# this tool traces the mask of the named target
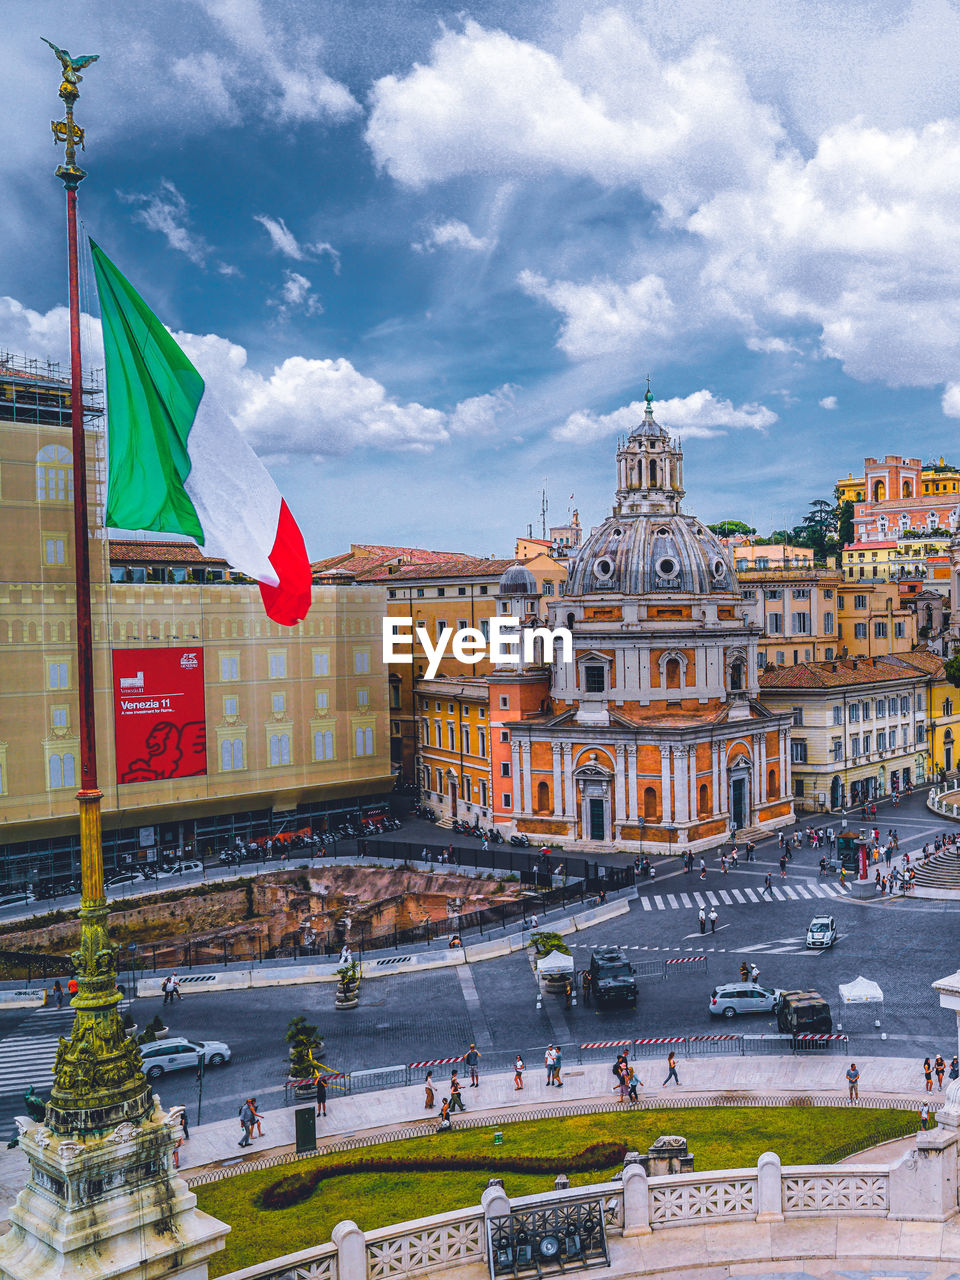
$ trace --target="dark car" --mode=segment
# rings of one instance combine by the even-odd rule
[[[638,993],[635,973],[622,948],[610,947],[599,949],[592,954],[590,964],[591,982],[596,1004],[625,1003],[635,1007]]]
[[[812,1035],[830,1034],[832,1030],[832,1018],[828,1002],[817,992],[796,990],[782,992],[777,1008],[777,1021],[779,1031],[796,1035]]]

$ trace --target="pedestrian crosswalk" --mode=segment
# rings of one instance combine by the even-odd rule
[[[837,900],[848,896],[849,890],[847,886],[829,882],[808,881],[804,884],[796,883],[792,885],[771,885],[769,894],[761,888],[719,889],[715,892],[710,890],[661,894],[651,893],[641,894],[639,901],[643,911],[691,909],[714,906],[757,903],[763,900],[791,901],[822,899]]]
[[[38,1093],[46,1094],[52,1085],[52,1070],[60,1038],[69,1034],[75,1012],[69,1008],[57,1009],[44,1007],[27,1016],[14,1032],[0,1041],[0,1095],[21,1093],[32,1083]]]

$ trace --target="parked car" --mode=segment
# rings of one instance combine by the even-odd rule
[[[141,882],[143,878],[139,871],[125,871],[115,875],[106,881],[106,888],[119,887]]]
[[[8,893],[0,896],[0,907],[10,905],[17,905],[36,901],[35,894],[25,891],[16,893]]]
[[[774,1011],[779,1002],[781,994],[780,990],[771,990],[754,983],[730,983],[713,989],[709,1007],[709,1014],[731,1018],[738,1014],[751,1013],[769,1013]]]
[[[197,1068],[202,1053],[204,1057],[205,1066],[214,1067],[226,1064],[231,1059],[231,1051],[227,1043],[216,1041],[195,1042],[181,1037],[174,1037],[141,1046],[141,1056],[146,1076],[150,1079],[157,1079],[168,1072],[190,1067]]]
[[[819,915],[814,917],[808,928],[806,936],[806,948],[827,948],[832,946],[838,937],[834,917],[827,915]]]
[[[178,874],[185,874],[202,873],[204,869],[203,863],[198,860],[192,860],[178,864],[174,870]]]

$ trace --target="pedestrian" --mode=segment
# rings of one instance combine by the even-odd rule
[[[537,930],[539,922],[537,914],[531,914],[530,922],[530,926],[531,930]]]
[[[627,1066],[626,1072],[628,1081],[628,1091],[629,1097],[632,1102],[638,1102],[638,1085],[642,1086],[643,1082],[639,1081],[635,1071],[631,1066]]]
[[[846,1073],[846,1078],[848,1082],[849,1092],[849,1097],[851,1100],[858,1099],[859,1095],[858,1087],[859,1085],[860,1073],[855,1063],[851,1063],[850,1067]]]
[[[951,1062],[949,1070],[948,1077],[951,1081],[957,1080],[960,1076],[960,1062],[955,1054]]]
[[[470,1087],[478,1087],[479,1083],[478,1064],[479,1066],[480,1053],[476,1048],[475,1044],[471,1044],[469,1050],[464,1056],[464,1061],[469,1069],[470,1077]]]
[[[180,981],[175,970],[171,975],[172,994],[178,1001],[182,1000],[182,994],[180,990]]]
[[[585,969],[582,974],[583,1004],[587,1005],[591,1004],[592,994],[592,975],[589,969]]]
[[[515,1073],[514,1077],[515,1083],[515,1091],[523,1089],[523,1073],[525,1069],[525,1065],[521,1056],[517,1054],[515,1062]]]
[[[710,930],[712,934],[716,932],[716,926],[718,918],[718,913],[715,907],[712,907],[709,913]]]
[[[932,1069],[929,1057],[924,1059],[923,1067],[923,1071],[925,1082],[925,1089],[928,1093],[932,1092]]]
[[[720,861],[720,869],[722,874],[725,875],[727,874],[727,863],[725,855],[721,854]]]
[[[189,1141],[189,1124],[185,1108],[180,1108],[179,1121],[183,1134],[183,1141]]]
[[[699,866],[700,868],[701,878],[705,878],[706,870],[706,865],[705,860],[701,855]]]
[[[764,880],[763,888],[761,891],[761,900],[765,893],[772,901],[772,882],[769,873],[767,873]]]
[[[927,1130],[930,1113],[930,1108],[928,1103],[924,1100],[919,1109],[919,1113],[922,1130]]]
[[[747,841],[745,847],[745,860],[748,862],[756,860],[754,856],[755,845],[753,842]]]
[[[433,1071],[428,1071],[424,1081],[425,1095],[425,1109],[433,1109],[435,1105],[435,1095],[433,1077]]]
[[[786,875],[786,856],[784,855],[779,859],[780,877],[785,879]]]
[[[751,963],[750,968],[750,981],[755,984],[757,984],[761,973],[755,963]]]
[[[79,986],[76,977],[72,977],[68,980],[67,991],[71,998],[77,994],[79,990]]]
[[[673,1051],[670,1051],[667,1058],[668,1074],[661,1087],[666,1086],[672,1078],[679,1088],[680,1084],[676,1068],[675,1055]]]
[[[54,981],[53,990],[53,995],[58,1009],[62,1008],[64,994],[60,979]]]
[[[628,1070],[626,1061],[622,1059],[618,1058],[614,1068],[616,1083],[613,1091],[619,1094],[618,1101],[622,1103],[627,1100],[629,1085]]]
[[[445,1096],[442,1100],[439,1118],[437,1133],[452,1129],[452,1122],[450,1116],[450,1103]]]
[[[946,1068],[946,1063],[939,1051],[935,1060],[933,1066],[937,1079],[938,1085],[938,1091],[942,1091],[943,1085],[943,1079]]]
[[[825,875],[827,866],[825,857],[821,857],[819,861],[819,865],[818,878],[819,878]]]
[[[699,910],[698,922],[699,920],[699,931],[701,935],[705,934],[706,928],[706,913],[705,908],[701,907]]]
[[[253,1111],[249,1099],[244,1102],[239,1110],[239,1115],[241,1124],[243,1131],[243,1137],[238,1144],[241,1148],[251,1146],[252,1130],[254,1119]]]
[[[564,1087],[561,1076],[562,1064],[562,1050],[560,1046],[555,1046],[554,1074],[553,1084],[558,1087]]]
[[[876,804],[872,803],[870,807],[870,813],[871,819],[875,819],[877,810],[876,809]]]
[[[457,1074],[456,1069],[454,1069],[451,1077],[450,1090],[450,1108],[452,1112],[458,1109],[465,1112],[465,1107],[462,1100],[461,1091],[461,1086]]]
[[[163,994],[163,1007],[173,1002],[173,988],[171,975],[168,975],[163,981],[161,987]]]
[[[741,982],[746,983],[749,979],[749,966],[745,960],[741,962],[739,971],[740,973],[740,978]]]
[[[545,1054],[544,1061],[547,1077],[546,1082],[548,1086],[552,1085],[556,1058],[556,1051],[551,1043],[547,1048]]]
[[[257,1129],[257,1137],[263,1137],[262,1126],[262,1114],[257,1112],[256,1108],[257,1106],[256,1098],[249,1099],[253,1117],[253,1121]]]

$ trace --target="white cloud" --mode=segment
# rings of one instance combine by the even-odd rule
[[[620,11],[610,9],[585,17],[579,31],[557,56],[527,41],[466,21],[461,31],[445,30],[433,47],[430,60],[402,76],[388,75],[375,83],[366,137],[378,164],[400,182],[416,187],[468,173],[530,178],[549,172],[591,178],[605,186],[642,183],[674,217],[703,195],[762,171],[781,132],[774,111],[752,100],[740,71],[715,47],[703,43],[675,62],[656,58],[640,26]]]
[[[494,391],[469,398],[460,402],[450,414],[449,429],[453,435],[468,435],[474,438],[476,444],[481,445],[497,436],[504,425],[504,419],[514,411],[517,387],[511,384],[505,384]]]
[[[254,215],[254,220],[260,223],[269,235],[273,248],[285,256],[297,261],[313,260],[325,254],[332,258],[335,272],[339,272],[340,260],[338,252],[327,242],[318,242],[314,244],[302,244],[289,229],[282,218],[276,218],[263,214]]]
[[[953,418],[960,418],[960,383],[951,382],[946,387],[941,400],[941,407],[944,415]]]
[[[749,350],[765,354],[779,354],[798,353],[800,349],[796,344],[784,339],[770,336],[766,337],[756,336],[750,336],[745,339],[745,344]]]
[[[838,401],[836,395],[830,395],[819,400],[819,406],[826,410],[835,410],[838,406]]]
[[[188,227],[189,215],[187,202],[173,182],[164,178],[155,193],[118,193],[119,198],[126,203],[140,205],[133,217],[149,229],[163,235],[170,248],[183,253],[197,265],[203,266],[209,253],[209,247],[202,237]]]
[[[283,275],[283,282],[278,293],[275,297],[268,299],[268,305],[276,308],[279,318],[285,318],[294,311],[302,311],[308,316],[323,314],[323,307],[319,296],[313,292],[311,281],[300,273],[285,268]]]
[[[688,438],[717,436],[727,429],[766,430],[778,420],[778,415],[762,404],[748,403],[736,408],[728,399],[718,399],[706,388],[683,397],[657,401],[654,406],[655,419],[667,432]],[[614,434],[630,434],[643,420],[645,405],[638,400],[606,414],[596,414],[589,410],[581,410],[572,414],[551,432],[555,440],[573,444],[588,444]]]
[[[414,250],[423,254],[444,247],[464,249],[473,252],[486,252],[497,243],[494,239],[476,236],[467,224],[459,220],[451,219],[429,226],[423,240],[412,245]]]
[[[525,270],[519,277],[520,286],[530,295],[548,303],[560,312],[563,319],[557,343],[571,359],[580,360],[631,349],[652,336],[662,336],[672,328],[675,318],[675,309],[662,278],[652,274],[624,285],[608,279],[579,284],[569,281],[548,282],[543,276]]]

